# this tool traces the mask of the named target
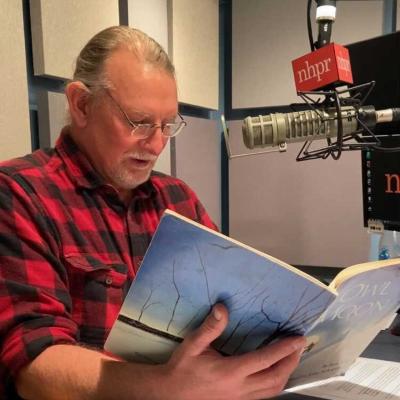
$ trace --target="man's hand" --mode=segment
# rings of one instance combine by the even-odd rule
[[[99,400],[136,400],[215,400],[219,399],[240,400],[262,399],[276,395],[282,390],[289,376],[298,363],[301,352],[305,344],[305,338],[287,338],[258,350],[238,356],[223,357],[209,345],[223,333],[228,321],[228,313],[223,305],[215,305],[211,313],[200,327],[189,335],[173,354],[168,363],[161,365],[151,365],[115,360],[99,352],[72,345],[55,345],[48,348],[29,364],[20,371],[16,380],[16,386],[20,396],[28,400],[32,399]]]
[[[228,323],[228,314],[225,306],[217,304],[202,325],[185,339],[181,346],[176,350],[169,361],[165,366],[166,379],[165,398],[173,398],[179,400],[189,399],[193,400],[214,399],[245,400],[266,398],[279,394],[284,387],[290,375],[298,364],[302,352],[305,345],[305,339],[301,337],[286,338],[264,348],[245,354],[237,356],[224,357],[209,346],[222,333]]]

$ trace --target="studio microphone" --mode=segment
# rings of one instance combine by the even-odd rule
[[[339,120],[336,106],[323,109],[307,110],[295,112],[283,113],[274,113],[252,117],[248,117],[244,119],[242,128],[243,140],[246,147],[250,149],[270,146],[274,147],[286,143],[304,142],[319,139],[327,139],[337,137],[339,127],[338,126]],[[375,106],[365,106],[358,108],[351,106],[344,106],[340,108],[343,131],[344,136],[358,132],[366,126],[370,129],[374,128],[376,124],[385,122],[400,121],[400,108],[392,108],[381,110],[375,110]]]

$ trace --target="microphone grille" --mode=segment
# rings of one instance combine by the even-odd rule
[[[273,134],[272,136],[273,129],[272,124],[273,124],[270,113],[269,115],[250,117],[245,118],[243,122],[242,129],[243,139],[244,143],[247,148],[252,149],[255,147],[262,147],[271,146],[273,143]]]

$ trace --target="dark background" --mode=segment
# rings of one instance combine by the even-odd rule
[[[362,84],[373,80],[377,82],[375,87],[367,99],[364,105],[373,105],[377,109],[400,107],[400,31],[387,35],[349,45],[349,49],[353,75],[354,84]],[[385,173],[400,175],[400,152],[362,151],[361,155],[362,161],[363,194],[364,214],[364,225],[367,226],[369,219],[377,219],[383,222],[385,229],[394,230],[400,230],[400,193],[385,193],[386,187]],[[375,134],[400,134],[400,122],[378,124],[374,130]],[[384,147],[400,147],[400,137],[381,138]]]

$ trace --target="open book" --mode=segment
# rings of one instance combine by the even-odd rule
[[[139,271],[129,291],[116,321],[105,344],[107,350],[128,360],[155,363],[165,362],[187,333],[199,326],[216,302],[223,302],[229,310],[229,324],[221,337],[212,345],[225,355],[244,353],[266,345],[280,337],[292,335],[305,335],[308,339],[308,345],[299,366],[290,379],[289,387],[344,373],[380,330],[387,327],[400,305],[400,258],[362,264],[345,268],[328,287],[316,279],[281,261],[170,211],[166,211],[151,242]]]

